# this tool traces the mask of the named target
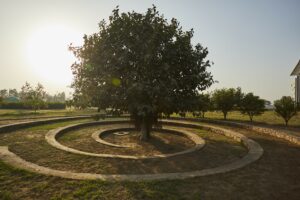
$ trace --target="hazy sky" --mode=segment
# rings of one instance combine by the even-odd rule
[[[272,101],[284,95],[293,95],[291,86],[293,82],[290,73],[300,58],[300,0],[253,0],[249,1],[239,0],[209,0],[205,1],[195,0],[162,0],[158,1],[124,0],[117,1],[109,0],[53,0],[49,1],[37,0],[0,0],[0,88],[19,88],[27,81],[33,84],[40,82],[45,86],[46,90],[52,93],[63,91],[70,92],[68,88],[72,79],[70,66],[74,59],[67,49],[69,43],[81,44],[83,34],[90,34],[96,32],[98,28],[98,22],[103,19],[107,19],[113,9],[119,4],[121,11],[132,11],[144,12],[154,3],[160,12],[168,19],[177,18],[185,30],[193,28],[195,32],[193,41],[209,48],[209,59],[215,63],[210,69],[218,83],[214,84],[211,89],[226,87],[241,87],[244,92],[253,92],[261,97]]]

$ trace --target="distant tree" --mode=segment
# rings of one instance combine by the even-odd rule
[[[66,105],[67,108],[71,108],[73,105],[73,101],[74,100],[70,99],[65,101]]]
[[[153,125],[157,120],[158,116],[164,114],[167,116],[173,112],[185,111],[189,109],[189,104],[196,96],[198,91],[201,91],[209,87],[213,82],[212,75],[206,70],[210,65],[210,61],[206,60],[208,51],[199,44],[193,46],[191,42],[193,35],[193,30],[189,31],[183,31],[177,20],[173,18],[170,23],[157,11],[155,5],[144,14],[134,12],[120,13],[117,7],[109,18],[109,23],[102,21],[99,25],[100,31],[90,36],[84,36],[84,43],[82,47],[69,47],[80,61],[73,64],[72,69],[75,79],[72,85],[75,90],[75,95],[87,97],[88,102],[92,105],[103,109],[108,108],[120,109],[128,111],[135,123],[136,128],[141,131],[141,140],[148,140]]]
[[[274,101],[275,111],[276,113],[284,119],[286,127],[287,125],[288,127],[288,122],[291,118],[297,114],[297,108],[296,103],[293,99],[292,97],[288,96],[284,96],[279,100]]]
[[[197,100],[196,100],[193,112],[193,116],[197,116],[197,117],[201,115],[202,119],[203,118],[205,117],[205,113],[209,110],[211,109],[212,105],[211,99],[209,94],[200,94],[197,96]]]
[[[239,87],[235,89],[235,98],[236,108],[239,108],[242,100],[243,99],[245,94],[243,93],[240,87]]]
[[[0,95],[3,99],[4,98],[8,97],[8,94],[6,89],[2,89],[1,91],[0,89]]]
[[[249,116],[251,123],[253,120],[253,116],[258,115],[260,115],[264,112],[265,108],[265,102],[264,100],[259,98],[259,96],[252,95],[254,94],[252,93],[248,93],[241,99],[240,104],[240,110],[242,114],[246,114]]]
[[[47,102],[54,102],[58,103],[56,102],[64,103],[66,100],[65,92],[60,92],[62,93],[57,93],[54,95],[53,96],[49,94],[45,94],[47,95],[45,97]]]
[[[218,110],[222,111],[225,120],[226,118],[227,120],[227,115],[229,111],[233,110],[234,106],[240,104],[240,100],[242,95],[240,88],[234,89],[235,88],[230,88],[228,89],[224,88],[222,89],[218,89],[213,92],[212,97],[212,101],[214,106],[216,110]]]
[[[23,102],[24,103],[32,108],[35,112],[43,106],[45,105],[44,99],[45,97],[46,91],[45,93],[44,88],[39,82],[35,88],[33,88],[27,81],[24,86],[22,86],[20,94],[21,99]]]
[[[58,93],[53,96],[53,101],[56,102],[65,102],[65,97],[66,99],[65,94],[64,92],[60,92],[62,93]]]
[[[18,96],[18,91],[15,89],[9,89],[8,96],[13,97],[18,97],[19,95]]]
[[[74,93],[73,96],[72,102],[72,106],[73,106],[77,109],[84,109],[88,107],[90,103],[89,102],[89,97],[86,96],[86,95],[78,93]]]
[[[26,81],[25,85],[24,85],[21,87],[20,96],[21,101],[26,104],[27,102],[28,100],[29,102],[30,97],[31,92],[32,94],[32,90],[33,90],[31,85],[27,82]]]

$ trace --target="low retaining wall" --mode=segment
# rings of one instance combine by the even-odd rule
[[[111,158],[130,159],[148,159],[163,158],[167,158],[185,154],[198,150],[204,147],[205,141],[197,135],[185,130],[178,130],[170,128],[164,129],[155,129],[158,131],[167,132],[175,134],[176,133],[185,136],[194,142],[195,146],[185,150],[179,152],[166,154],[160,154],[148,156],[118,155],[114,154],[94,153],[82,151],[65,146],[58,142],[57,139],[59,136],[71,130],[77,129],[79,128],[97,125],[102,125],[119,124],[130,123],[130,121],[120,120],[122,121],[105,121],[85,123],[77,124],[50,130],[45,136],[46,141],[52,146],[61,150],[76,154],[97,157]],[[107,133],[119,130],[133,130],[133,128],[120,128],[116,129],[106,130]],[[104,142],[107,146],[107,142],[103,141],[99,141],[100,137],[99,137],[98,141],[103,144]],[[174,123],[178,126],[181,124]]]
[[[171,118],[171,120],[181,120],[185,121],[202,122],[215,124],[224,125],[228,125],[240,128],[242,128],[254,131],[265,134],[275,137],[283,139],[295,144],[300,145],[300,137],[295,136],[284,132],[284,131],[277,130],[272,128],[269,128],[257,125],[251,125],[243,123],[229,121],[221,120],[204,119],[194,118]]]
[[[21,122],[5,125],[1,125],[0,128],[0,133],[9,132],[15,131],[19,129],[26,128],[30,127],[35,126],[46,124],[61,122],[74,120],[87,119],[92,117],[90,116],[78,116],[74,117],[66,117],[62,118],[62,117],[57,118],[53,118],[45,120],[39,120],[33,121]]]

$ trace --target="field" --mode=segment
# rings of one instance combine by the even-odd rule
[[[95,113],[96,111],[95,109],[75,110],[65,109],[59,110],[39,110],[35,113],[34,111],[27,109],[29,110],[23,109],[25,110],[6,109],[0,109],[0,120],[13,119],[32,118],[47,117],[66,116],[82,115],[91,114]]]
[[[253,123],[257,123],[273,125],[281,126],[285,126],[284,120],[273,111],[267,111],[262,114],[263,115],[255,116],[254,115]],[[248,115],[244,115],[237,111],[231,111],[233,112],[229,112],[227,116],[227,120],[238,121],[250,123],[250,121]],[[209,112],[205,113],[205,118],[212,119],[218,119],[223,120],[223,113],[214,111],[215,112]],[[300,127],[300,113],[297,114],[297,115],[292,118],[289,122],[289,125],[295,127]],[[188,113],[186,117],[192,117],[192,113]],[[173,116],[177,116],[179,115],[175,115]]]
[[[33,118],[47,117],[66,116],[85,115],[89,115],[97,113],[96,109],[74,110],[68,110],[70,109],[62,110],[40,110],[36,113],[31,110],[24,110],[4,109],[0,109],[0,120],[16,119]],[[284,120],[273,111],[265,111],[262,115],[254,116],[253,123],[260,123],[274,125],[284,126]],[[228,113],[227,120],[232,120],[236,121],[249,122],[249,117],[246,115],[244,115],[237,111],[233,111]],[[209,112],[205,113],[205,118],[212,119],[223,119],[223,113],[214,111],[215,112]],[[289,126],[300,126],[300,112],[295,116],[289,121]],[[187,117],[192,117],[192,113],[187,113]],[[171,116],[180,116],[175,114]]]

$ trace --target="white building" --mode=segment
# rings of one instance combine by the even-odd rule
[[[291,76],[296,76],[295,81],[295,101],[299,103],[300,103],[300,59],[298,63],[295,67],[291,74]]]

